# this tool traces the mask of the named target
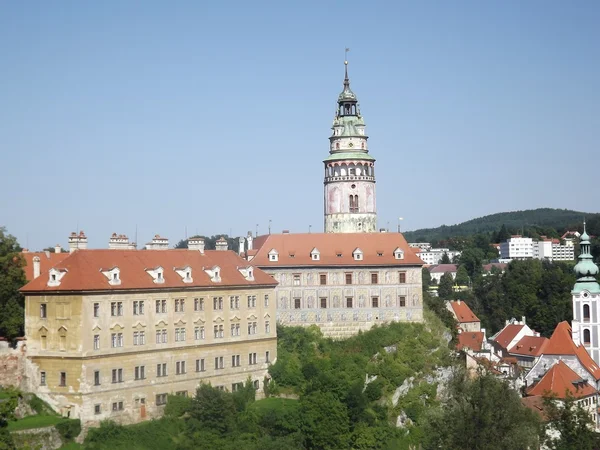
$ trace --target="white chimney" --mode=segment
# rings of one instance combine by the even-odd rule
[[[160,236],[161,235],[156,234],[150,243],[147,243],[145,247],[147,251],[148,250],[168,250],[169,243],[168,239]]]
[[[253,239],[251,231],[248,231],[246,239],[247,241],[247,250],[252,250],[253,248]]]
[[[240,237],[239,238],[239,247],[238,252],[241,256],[242,253],[244,253],[245,242],[245,238],[242,236]]]
[[[216,250],[219,251],[227,251],[228,249],[228,244],[227,240],[223,237],[220,237],[216,242]]]
[[[87,238],[83,230],[78,233],[72,232],[69,237],[69,246],[70,254],[77,250],[80,249],[84,250],[87,249]]]
[[[40,276],[41,272],[41,265],[40,258],[37,256],[36,255],[33,259],[33,278],[35,279]]]
[[[61,253],[62,251],[62,249],[60,245],[58,244],[56,244],[55,249],[55,253]]]
[[[191,250],[198,251],[203,254],[204,252],[205,246],[205,242],[203,238],[199,237],[197,238],[189,238],[187,241],[188,245],[188,249]]]
[[[522,316],[522,323],[520,324],[525,325],[526,323],[526,317],[524,316]]]
[[[109,240],[109,249],[127,250],[131,250],[135,249],[135,243],[129,243],[129,239],[126,235],[122,234],[113,233]],[[167,243],[168,246],[168,240]]]

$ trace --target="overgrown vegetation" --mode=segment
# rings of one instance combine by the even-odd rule
[[[24,317],[24,298],[18,290],[25,284],[25,275],[23,269],[24,260],[20,255],[21,248],[18,243],[15,237],[7,233],[5,227],[0,227],[0,336],[8,338],[10,340],[23,335]]]

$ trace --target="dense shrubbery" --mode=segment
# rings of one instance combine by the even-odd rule
[[[81,433],[81,423],[79,419],[64,419],[56,424],[55,427],[63,439],[67,441],[73,440],[75,438]]]

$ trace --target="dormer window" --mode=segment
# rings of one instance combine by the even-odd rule
[[[394,251],[394,255],[395,259],[401,260],[404,259],[404,252],[402,249],[398,248],[397,247]]]
[[[336,257],[342,258],[340,257],[342,257],[342,253],[340,252],[336,252]]]
[[[192,269],[189,265],[181,268],[175,268],[173,269],[181,278],[184,283],[191,283],[193,282],[192,273]]]
[[[254,281],[254,276],[253,269],[252,265],[244,268],[238,267],[239,272],[242,274],[247,281]]]
[[[107,278],[109,285],[113,286],[117,286],[121,284],[120,273],[120,269],[117,267],[112,267],[114,268],[103,270],[105,269],[100,269],[103,275]]]
[[[62,277],[66,274],[67,270],[65,269],[60,269],[52,268],[49,272],[49,277],[47,285],[50,287],[55,287],[60,285]]]
[[[273,262],[277,262],[278,260],[278,252],[274,249],[273,249],[268,253],[269,259],[269,261]]]
[[[213,268],[207,269],[205,268],[204,270],[210,278],[212,282],[221,282],[220,271],[220,267],[218,266],[214,266]]]
[[[363,253],[361,249],[360,248],[356,248],[353,253],[353,256],[354,260],[358,261],[363,259]]]
[[[163,284],[165,280],[164,277],[164,269],[160,266],[154,269],[146,269],[146,272],[153,278],[153,282],[157,284]]]
[[[316,248],[315,248],[310,252],[311,260],[315,261],[319,261],[320,259],[320,253],[318,249]]]

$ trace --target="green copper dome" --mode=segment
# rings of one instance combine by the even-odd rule
[[[580,254],[578,258],[578,263],[574,266],[574,271],[577,278],[573,291],[575,293],[585,290],[596,293],[600,293],[600,286],[597,281],[596,278],[599,272],[598,266],[593,262],[593,258],[591,254],[591,244],[589,240],[589,236],[585,229],[585,221],[584,224],[584,231],[580,238]]]

